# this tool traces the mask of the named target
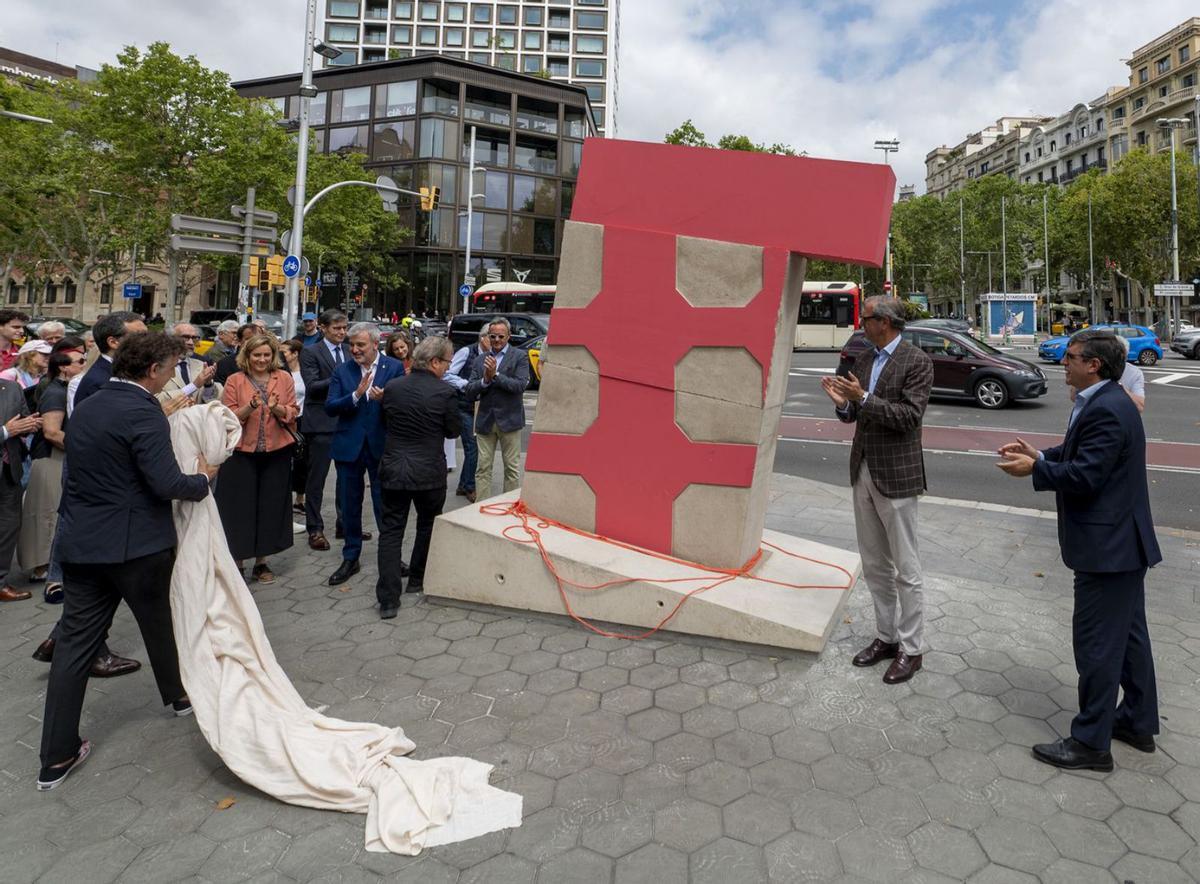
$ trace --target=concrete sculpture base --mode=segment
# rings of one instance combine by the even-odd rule
[[[482,514],[477,506],[468,506],[437,518],[424,583],[426,596],[546,613],[565,614],[563,599],[535,544],[518,542],[502,535],[507,527],[515,538],[524,535],[514,517]],[[804,651],[821,652],[843,608],[850,589],[796,589],[740,577],[690,598],[665,628],[669,631]],[[630,577],[654,577],[601,590],[567,590],[574,613],[588,620],[638,627],[633,633],[657,625],[677,604],[681,596],[706,582],[662,583],[668,578],[703,577],[715,579],[719,576],[555,528],[541,531],[543,546],[563,577],[589,586]],[[849,580],[838,570],[765,548],[755,575],[791,584],[844,585]],[[839,565],[857,578],[861,568],[858,554],[767,530],[762,540],[794,554]],[[488,500],[489,505],[517,500],[519,491]]]

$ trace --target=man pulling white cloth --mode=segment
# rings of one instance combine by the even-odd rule
[[[367,851],[415,854],[426,847],[450,843],[521,824],[522,796],[493,788],[488,782],[491,765],[458,756],[419,761],[405,758],[416,746],[400,729],[372,723],[353,723],[327,717],[309,708],[278,664],[264,631],[259,611],[229,551],[212,496],[198,502],[179,502],[173,507],[179,547],[171,585],[171,607],[182,678],[203,735],[230,770],[247,783],[289,804],[367,814],[365,844]],[[241,436],[240,423],[223,404],[216,402],[181,410],[170,417],[173,447],[180,466],[193,472],[200,452],[213,465],[224,461]]]

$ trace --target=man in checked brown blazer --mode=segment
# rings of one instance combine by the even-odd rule
[[[934,379],[931,357],[899,336],[906,319],[901,301],[888,297],[871,297],[864,304],[862,319],[865,336],[874,345],[859,356],[849,377],[827,377],[821,382],[840,420],[857,424],[849,461],[857,537],[863,564],[863,573],[874,601],[878,637],[852,659],[855,666],[873,666],[885,659],[893,659],[882,681],[891,685],[909,680],[921,667],[923,652],[923,579],[918,547],[917,512],[918,497],[926,488],[920,428]]]

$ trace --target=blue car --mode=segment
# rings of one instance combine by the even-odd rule
[[[1109,331],[1128,340],[1130,346],[1128,360],[1146,366],[1153,365],[1164,356],[1161,344],[1154,332],[1143,326],[1124,324],[1099,324],[1088,327],[1092,329]],[[1047,339],[1038,346],[1038,355],[1042,360],[1060,364],[1066,352],[1070,336],[1058,336]]]

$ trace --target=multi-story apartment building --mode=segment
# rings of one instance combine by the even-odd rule
[[[969,135],[952,149],[942,145],[926,155],[926,192],[943,198],[948,194],[963,187],[970,180],[992,174],[1003,174],[1016,180],[1020,159],[1019,143],[1038,126],[1050,119],[1046,117],[1005,116],[998,119],[996,123]]]
[[[449,0],[322,0],[325,10],[322,40],[342,53],[336,59],[321,61],[326,66],[337,66],[431,54],[439,54],[495,66],[504,70],[546,77],[585,86],[600,134],[617,134],[620,0],[528,0],[453,2]]]
[[[409,197],[401,197],[398,223],[413,237],[392,255],[404,283],[398,290],[370,290],[367,302],[376,312],[428,308],[451,314],[460,302],[456,293],[464,278],[474,286],[503,279],[552,284],[557,277],[563,222],[570,215],[585,137],[597,134],[585,88],[444,56],[424,56],[315,71],[314,84],[319,91],[309,107],[313,136],[318,150],[362,154],[372,175],[388,175],[406,190],[435,184],[441,188],[441,207],[433,212],[418,211]],[[232,84],[242,96],[270,99],[288,120],[298,116],[298,73]],[[476,129],[476,198],[471,226],[466,227],[470,129]],[[344,276],[323,279],[322,304],[339,304],[352,268]],[[465,274],[465,250],[471,245],[471,269]]]
[[[1022,183],[1048,183],[1066,184],[1091,168],[1108,169],[1108,148],[1105,115],[1106,96],[1101,96],[1089,102],[1077,104],[1069,111],[1030,130],[1020,143],[1019,175]]]
[[[1181,117],[1190,120],[1189,126],[1176,134],[1177,148],[1195,144],[1198,95],[1197,83],[1200,78],[1200,17],[1193,17],[1161,36],[1135,50],[1127,62],[1130,72],[1128,85],[1110,94],[1107,108],[1111,157],[1114,162],[1134,147],[1146,147],[1156,152],[1169,149],[1170,133],[1156,124],[1159,118]]]

